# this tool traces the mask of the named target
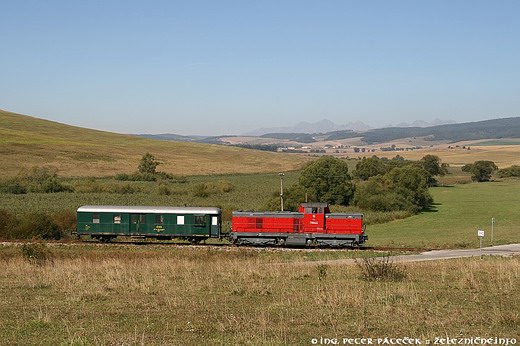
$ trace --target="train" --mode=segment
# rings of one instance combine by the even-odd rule
[[[222,215],[221,209],[216,207],[178,207],[128,206],[82,206],[77,209],[77,236],[81,239],[88,237],[105,243],[119,237],[165,240],[182,239],[195,244],[211,239],[228,239],[232,244],[243,245],[316,247],[320,246],[341,247],[360,247],[368,239],[362,213],[332,213],[327,203],[301,203],[298,212],[283,212],[232,211],[231,230],[223,230]]]

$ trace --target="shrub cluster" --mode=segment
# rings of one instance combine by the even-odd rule
[[[150,173],[148,172],[134,172],[136,173],[128,174],[124,173],[115,175],[114,179],[121,181],[140,181],[151,182],[164,180],[168,180],[174,182],[185,182],[185,178],[175,176],[171,174],[163,172]]]
[[[380,175],[369,178],[368,181],[357,183],[353,204],[363,209],[382,212],[405,211],[412,213],[416,213],[427,208],[434,202],[428,190],[427,181],[427,174],[423,168],[415,165],[409,165],[395,168],[384,175]]]
[[[32,239],[32,238],[48,240],[58,240],[68,236],[76,227],[76,217],[75,213],[68,211],[57,213],[53,215],[49,215],[42,213],[31,213],[17,216],[5,210],[0,210],[0,239]]]
[[[518,165],[513,165],[510,167],[498,170],[497,174],[500,178],[513,177],[520,177],[520,166]]]
[[[29,244],[24,244],[21,249],[23,258],[32,264],[43,266],[49,263],[53,264],[53,254],[50,250],[45,244],[41,243],[33,243]]]
[[[404,268],[398,266],[392,262],[390,255],[387,254],[381,257],[364,257],[355,260],[356,264],[361,272],[361,276],[364,280],[371,281],[401,281],[408,275]]]
[[[14,178],[0,182],[0,193],[24,194],[28,192],[39,193],[46,193],[69,192],[75,191],[72,187],[63,183],[57,174],[57,169],[52,167],[34,167],[27,172],[21,174]]]
[[[193,196],[198,197],[205,198],[211,195],[216,194],[228,193],[232,191],[234,187],[232,183],[226,180],[220,180],[216,182],[201,183],[194,186],[193,191]]]

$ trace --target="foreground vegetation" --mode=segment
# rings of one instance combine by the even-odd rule
[[[312,338],[377,337],[409,337],[425,339],[437,337],[518,337],[520,302],[520,258],[502,258],[468,259],[398,265],[403,276],[394,279],[366,281],[357,266],[341,264],[320,265],[294,259],[289,262],[281,261],[277,253],[238,249],[227,251],[203,248],[106,246],[54,247],[48,249],[50,259],[41,264],[29,261],[18,246],[0,246],[0,288],[2,295],[0,302],[0,338],[4,344],[141,345],[233,345],[288,344],[309,345]]]

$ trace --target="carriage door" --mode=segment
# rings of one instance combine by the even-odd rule
[[[145,214],[131,214],[130,217],[130,222],[129,226],[130,234],[136,234],[143,233],[144,231],[143,227],[144,227],[146,221]]]
[[[220,227],[219,222],[219,217],[216,215],[211,215],[210,218],[211,216],[210,236],[213,237],[218,237],[219,235],[219,231]]]

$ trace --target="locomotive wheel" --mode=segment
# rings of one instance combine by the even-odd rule
[[[306,244],[306,245],[310,247],[318,245],[317,244],[316,239],[307,239]]]

